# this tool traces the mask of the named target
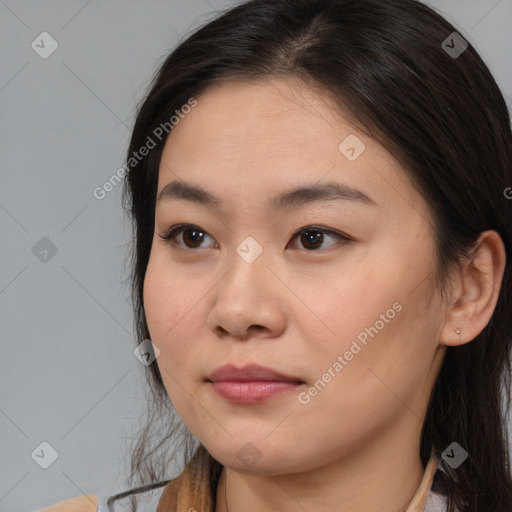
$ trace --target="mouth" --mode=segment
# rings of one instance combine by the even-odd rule
[[[208,375],[207,381],[216,393],[224,399],[232,403],[258,403],[269,399],[275,396],[292,391],[305,384],[303,380],[295,376],[286,375],[271,368],[265,367],[258,365],[253,364],[240,368],[230,365],[225,365],[218,368]]]

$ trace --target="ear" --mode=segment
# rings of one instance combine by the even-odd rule
[[[440,345],[457,346],[470,342],[480,334],[489,322],[494,312],[498,299],[506,262],[506,255],[503,242],[497,231],[489,230],[481,233],[475,244],[470,261],[465,261],[461,268],[456,268],[451,277],[453,285],[446,311],[445,323],[440,334]],[[460,333],[455,332],[460,329]]]

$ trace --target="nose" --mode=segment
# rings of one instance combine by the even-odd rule
[[[276,276],[277,271],[271,271],[264,251],[255,261],[248,263],[236,253],[230,261],[231,265],[230,269],[214,290],[214,302],[207,320],[208,328],[221,338],[231,337],[240,340],[246,340],[252,337],[265,338],[271,338],[280,336],[286,327],[286,289]]]

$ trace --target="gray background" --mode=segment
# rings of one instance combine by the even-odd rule
[[[0,78],[0,146],[1,150],[0,223],[1,234],[0,301],[1,312],[0,405],[0,511],[29,512],[79,494],[113,493],[125,489],[124,463],[128,437],[136,430],[144,398],[142,372],[144,368],[135,356],[125,253],[131,230],[120,205],[121,184],[99,201],[92,190],[103,185],[123,164],[135,110],[150,77],[177,40],[232,3],[220,0],[83,1],[0,0],[1,67]],[[512,46],[512,0],[439,0],[428,3],[444,13],[463,36],[476,46],[490,67],[507,98],[512,98],[512,72],[510,61]],[[43,60],[30,45],[45,30],[58,42],[58,50]],[[30,455],[46,440],[58,452],[58,458],[45,470]]]

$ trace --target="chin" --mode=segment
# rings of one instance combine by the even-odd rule
[[[281,474],[297,472],[299,465],[295,452],[292,456],[287,456],[286,450],[294,451],[294,447],[273,446],[268,440],[263,440],[259,442],[247,438],[243,440],[238,439],[230,442],[228,446],[218,447],[219,449],[211,450],[205,445],[211,455],[224,466],[236,472],[248,474]]]

